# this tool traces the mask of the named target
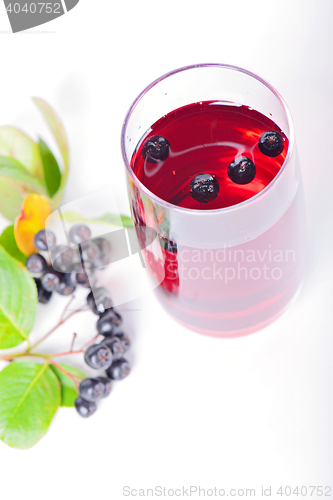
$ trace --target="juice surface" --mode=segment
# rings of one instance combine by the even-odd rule
[[[282,166],[288,150],[288,139],[271,119],[252,109],[245,106],[213,101],[207,101],[188,105],[171,112],[156,122],[142,138],[132,157],[131,166],[138,179],[152,192],[159,197],[175,205],[187,208],[202,210],[216,209],[231,206],[247,200],[265,188],[274,178]],[[219,191],[215,199],[206,203],[199,202],[190,195],[190,183],[195,176],[203,173],[211,174],[218,181]],[[240,156],[245,156],[254,162],[256,170],[255,178],[246,185],[237,184],[230,179],[227,172],[229,164]],[[157,135],[166,138],[170,145],[169,155],[165,160],[154,163],[147,161],[142,153],[142,149],[147,139]],[[265,131],[277,131],[282,135],[284,144],[282,153],[275,157],[268,157],[259,150],[258,141]]]

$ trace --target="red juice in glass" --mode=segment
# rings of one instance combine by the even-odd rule
[[[271,112],[263,112],[244,102],[210,99],[190,102],[170,110],[144,128],[146,132],[142,134],[140,126],[136,135],[136,143],[128,157],[129,188],[133,217],[147,270],[154,281],[159,284],[155,289],[158,298],[166,310],[177,320],[191,329],[214,336],[237,336],[255,331],[270,323],[284,311],[300,286],[304,260],[303,198],[294,150],[290,152],[290,124],[288,117],[275,121],[273,115],[279,116],[275,105],[271,104]],[[188,68],[156,82],[156,86],[192,70],[198,72],[210,69],[211,80],[218,70],[241,72],[227,67],[211,65]],[[146,227],[151,227],[159,234],[155,242],[146,248]],[[260,86],[256,92],[266,94]],[[149,98],[150,89],[142,98]],[[263,95],[265,103],[268,95]]]

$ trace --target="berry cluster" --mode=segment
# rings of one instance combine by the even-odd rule
[[[50,230],[44,229],[35,234],[34,245],[38,252],[31,254],[27,260],[27,268],[34,277],[37,286],[39,302],[47,305],[54,291],[64,296],[73,294],[75,288],[79,285],[90,289],[87,299],[87,303],[91,310],[99,317],[96,325],[98,334],[102,336],[103,340],[90,346],[85,350],[84,359],[88,366],[97,370],[105,370],[105,376],[82,379],[79,388],[79,396],[75,401],[76,410],[83,417],[89,417],[97,410],[96,401],[109,395],[112,389],[112,382],[124,379],[130,372],[130,363],[123,357],[130,346],[130,338],[119,329],[122,322],[122,317],[113,307],[112,299],[107,288],[94,286],[96,278],[93,272],[94,268],[104,268],[110,260],[110,244],[108,240],[102,237],[91,239],[91,230],[86,224],[76,224],[69,230],[69,241],[74,246],[56,245],[56,235]],[[52,265],[48,261],[46,252],[50,252]]]
[[[87,302],[93,312],[99,316],[96,327],[98,334],[104,337],[100,342],[89,346],[86,350],[84,356],[85,361],[89,367],[98,370],[105,370],[105,376],[101,377],[87,378],[83,379],[78,390],[80,394],[74,403],[77,411],[81,416],[86,418],[93,414],[97,408],[96,402],[102,398],[108,397],[112,389],[112,381],[118,381],[124,379],[130,372],[130,364],[124,357],[124,355],[130,347],[130,339],[126,334],[119,330],[123,318],[113,309],[111,299],[107,292],[104,288],[94,288],[94,296],[92,290],[87,297]],[[100,310],[105,310],[101,314]]]
[[[190,195],[197,201],[201,203],[207,203],[213,200],[218,196],[220,189],[219,184],[215,176],[205,173],[200,173],[191,180],[189,186]],[[238,156],[228,165],[227,172],[228,176],[232,182],[242,185],[252,182],[256,174],[256,168],[253,160],[245,156]],[[156,135],[147,139],[143,145],[142,150],[142,155],[145,160],[151,163],[156,163],[164,161],[168,158],[170,151],[170,145],[167,139],[161,136]],[[258,142],[258,147],[261,153],[270,157],[275,157],[282,153],[284,146],[284,140],[282,134],[275,130],[263,132]]]
[[[109,262],[110,250],[110,242],[105,238],[96,238],[90,241],[91,233],[90,228],[83,224],[75,224],[69,232],[69,237],[70,241],[75,247],[63,245],[56,245],[56,237],[54,233],[47,229],[43,229],[36,234],[34,240],[34,245],[37,251],[29,256],[26,264],[28,269],[34,277],[38,291],[38,301],[44,304],[48,303],[54,291],[61,295],[66,296],[71,295],[78,284],[89,289],[96,281],[93,271],[96,268],[101,268]],[[48,262],[48,258],[46,252],[50,252],[52,265]]]

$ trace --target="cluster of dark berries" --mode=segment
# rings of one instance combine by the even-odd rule
[[[207,203],[215,199],[218,195],[220,190],[218,181],[213,175],[206,173],[202,173],[197,175],[190,181],[189,188],[190,195],[197,201],[201,203]],[[232,161],[228,166],[227,173],[232,182],[242,185],[252,182],[256,174],[256,168],[253,160],[245,156],[239,156]],[[156,163],[164,161],[168,158],[170,151],[170,145],[167,139],[161,136],[155,135],[147,139],[144,143],[142,149],[142,155],[145,160],[151,163]],[[282,134],[277,131],[266,131],[261,136],[258,143],[258,147],[261,153],[270,157],[275,157],[282,153],[284,146],[284,140]]]
[[[85,361],[89,367],[98,370],[105,370],[105,376],[92,378],[85,378],[80,384],[79,390],[80,394],[75,403],[76,410],[81,416],[86,418],[93,414],[97,408],[96,402],[102,398],[108,397],[112,389],[112,381],[118,381],[124,379],[130,372],[130,363],[123,357],[130,346],[130,341],[128,336],[119,329],[122,322],[122,317],[112,306],[112,300],[106,289],[102,288],[94,288],[94,292],[90,292],[87,297],[87,303],[95,314],[99,316],[96,327],[99,334],[103,336],[103,340],[98,343],[91,345],[86,349],[84,357]]]
[[[96,268],[101,268],[109,262],[110,252],[110,242],[105,238],[96,238],[91,240],[91,230],[86,224],[76,224],[69,230],[69,241],[74,246],[56,245],[56,236],[51,230],[43,229],[36,234],[34,240],[34,245],[36,249],[36,253],[31,254],[27,259],[26,265],[31,274],[33,275],[37,286],[39,302],[45,304],[49,302],[53,292],[57,292],[61,295],[66,296],[71,295],[78,284],[89,289],[96,280],[92,270]],[[51,258],[52,266],[48,261],[48,255],[48,251]]]

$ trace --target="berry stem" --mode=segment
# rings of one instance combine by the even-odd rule
[[[80,350],[72,351],[63,352],[59,353],[52,354],[52,357],[64,356],[72,354],[76,354],[83,353],[83,351],[81,348]]]
[[[85,305],[73,311],[66,317],[65,318],[65,314],[67,310],[69,305],[73,299],[72,297],[70,301],[67,305],[64,312],[63,312],[59,321],[53,328],[34,344],[26,351],[27,353],[31,350],[35,348],[47,338],[59,327],[66,322],[66,321],[79,312],[89,310],[89,307]]]
[[[70,348],[70,352],[74,352],[73,351],[75,340],[77,336],[76,332],[75,334],[74,332],[73,337]]]
[[[73,300],[74,296],[72,296],[70,300],[66,306],[58,322],[55,326],[33,345],[30,344],[29,339],[27,348],[23,353],[18,353],[8,354],[0,357],[0,360],[4,360],[9,361],[13,360],[14,358],[26,356],[42,357],[48,360],[51,356],[50,354],[34,353],[30,352],[35,348],[47,338],[59,327],[63,324],[69,319],[77,313],[89,310],[89,306],[84,305],[65,316],[69,306]],[[53,356],[65,355],[70,354],[82,353],[84,351],[82,350],[86,345],[86,343],[81,350],[73,351],[73,341],[72,344],[71,349],[69,352],[52,355]],[[92,342],[96,337],[94,339],[88,342],[87,345]]]
[[[29,352],[31,351],[26,351],[22,353],[16,353],[5,355],[1,357],[0,356],[0,360],[11,361],[15,358],[20,357],[26,356],[41,357],[47,359],[45,360],[49,359],[50,355],[46,354],[34,353]]]
[[[77,375],[72,374],[63,368],[60,364],[56,363],[53,359],[49,359],[50,363],[52,364],[58,369],[65,375],[71,379],[73,383],[78,394],[79,394],[79,382],[75,379],[79,378],[77,379],[83,380],[83,377],[81,377]]]
[[[75,296],[76,295],[72,294],[70,299],[63,311],[62,316],[61,314],[60,321],[62,321],[63,320],[68,309],[70,305],[73,301],[75,297]]]

